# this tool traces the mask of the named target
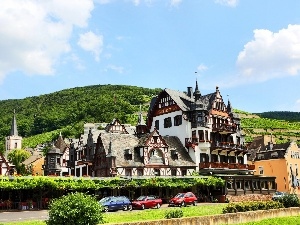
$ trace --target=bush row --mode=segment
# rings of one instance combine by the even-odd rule
[[[223,213],[229,213],[244,212],[248,211],[265,210],[273,209],[284,208],[284,206],[281,202],[277,201],[273,201],[272,200],[268,201],[251,201],[235,203],[230,203],[223,209]]]

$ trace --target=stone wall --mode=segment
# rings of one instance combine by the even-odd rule
[[[175,219],[168,219],[149,221],[144,221],[128,223],[124,223],[110,224],[111,225],[209,225],[232,224],[237,224],[249,222],[258,221],[265,219],[273,218],[277,217],[296,216],[300,216],[300,207],[295,207],[291,208],[286,208],[266,210],[251,211],[247,212],[232,213],[216,215],[196,217],[183,218]]]

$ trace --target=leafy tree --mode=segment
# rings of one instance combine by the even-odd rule
[[[95,225],[99,224],[104,223],[103,217],[103,213],[100,205],[95,198],[86,194],[82,193],[71,193],[51,202],[49,208],[49,218],[46,222],[47,225],[75,225],[73,224],[80,225]]]
[[[24,161],[30,157],[31,153],[26,150],[22,149],[14,149],[8,153],[8,160],[14,164],[16,169],[17,174],[26,175],[26,169],[24,164],[23,163]]]

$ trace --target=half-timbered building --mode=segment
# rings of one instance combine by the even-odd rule
[[[226,105],[218,87],[213,93],[202,95],[199,90],[197,80],[194,93],[192,87],[187,87],[187,92],[183,92],[165,89],[152,99],[148,113],[147,124],[150,131],[158,131],[163,136],[168,135],[177,137],[185,148],[184,151],[190,156],[197,166],[197,170],[200,174],[220,177],[226,181],[226,186],[223,193],[236,195],[238,194],[255,193],[255,182],[272,184],[266,190],[267,194],[275,190],[275,177],[258,176],[254,176],[255,166],[251,164],[247,164],[247,148],[244,143],[244,136],[242,132],[239,115],[234,112],[229,99]],[[262,194],[262,188],[258,190]]]
[[[196,169],[196,165],[188,154],[178,138],[173,136],[161,136],[157,130],[153,130],[150,134],[146,125],[143,121],[142,115],[140,115],[138,124],[137,124],[135,133],[129,133],[123,125],[117,120],[115,120],[107,126],[105,130],[98,135],[93,164],[94,175],[98,177],[117,176],[115,175],[132,177],[149,176],[179,176],[190,175]]]

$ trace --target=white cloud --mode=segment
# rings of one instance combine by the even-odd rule
[[[207,70],[208,68],[206,65],[202,64],[200,64],[197,68],[198,71],[201,72]]]
[[[81,34],[78,43],[78,45],[85,50],[88,51],[92,52],[94,54],[96,62],[97,61],[99,61],[99,57],[101,52],[102,52],[103,42],[103,36],[101,35],[97,35],[90,31],[83,34]]]
[[[111,70],[116,71],[116,72],[121,74],[124,73],[124,68],[120,66],[112,65],[108,65],[105,71]]]
[[[2,2],[1,1],[0,14],[0,80],[4,78],[8,73],[19,70],[28,74],[49,75],[54,73],[54,67],[56,63],[61,55],[70,51],[69,40],[74,26],[83,27],[87,26],[87,22],[94,7],[92,0],[49,0],[45,1],[29,0],[7,0]]]
[[[238,3],[238,0],[215,0],[215,3],[228,6],[232,7],[236,7]]]
[[[237,66],[240,72],[239,78],[243,81],[265,81],[277,77],[281,77],[298,75],[300,68],[300,25],[290,25],[285,29],[279,30],[276,34],[268,30],[258,29],[254,31],[254,40],[251,41],[244,45],[244,49],[239,53],[237,61]]]
[[[182,1],[183,0],[170,0],[170,5],[173,7],[175,7],[179,5]]]

